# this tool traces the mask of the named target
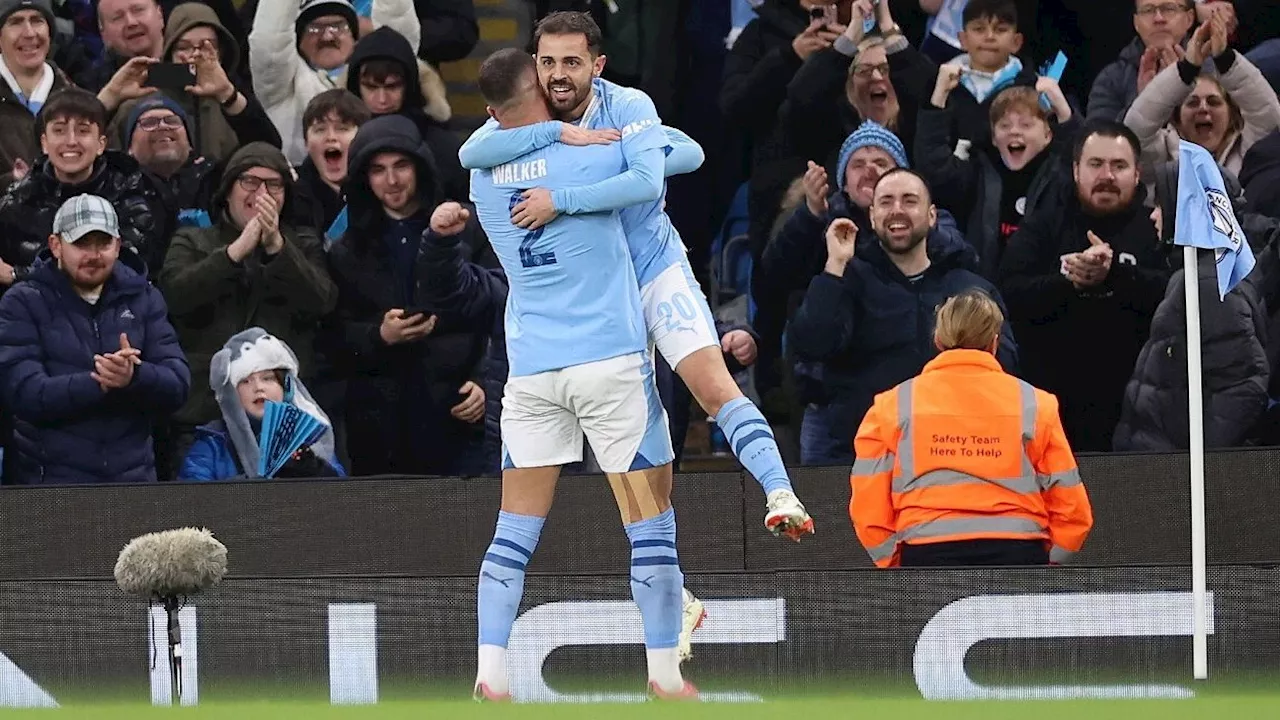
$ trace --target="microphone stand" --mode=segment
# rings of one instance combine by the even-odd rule
[[[179,613],[181,605],[179,599],[173,595],[161,598],[167,614],[168,640],[168,652],[171,675],[171,705],[180,707],[182,696],[182,655]]]

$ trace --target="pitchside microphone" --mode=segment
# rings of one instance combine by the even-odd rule
[[[179,611],[189,597],[218,584],[227,572],[227,549],[207,529],[183,528],[143,535],[130,541],[120,553],[114,572],[119,587],[127,593],[139,596],[151,603],[158,602],[165,608],[168,620],[168,638],[172,696],[174,705],[181,703],[181,674],[182,658]]]

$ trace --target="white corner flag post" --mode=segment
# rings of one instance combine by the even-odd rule
[[[1202,388],[1200,279],[1198,269],[1198,249],[1212,250],[1220,302],[1252,271],[1256,262],[1239,221],[1219,165],[1206,149],[1180,140],[1173,242],[1184,252],[1188,386],[1193,624],[1193,673],[1196,680],[1208,680],[1207,624],[1207,584],[1204,426]]]
[[[1190,472],[1191,494],[1191,543],[1193,622],[1193,678],[1205,681],[1208,677],[1206,598],[1207,594],[1205,507],[1204,440],[1202,387],[1200,299],[1197,247],[1183,246],[1186,311]]]

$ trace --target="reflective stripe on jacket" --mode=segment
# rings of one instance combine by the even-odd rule
[[[1091,506],[1061,424],[1056,397],[1004,373],[991,353],[971,350],[950,350],[930,361],[919,376],[877,396],[854,439],[856,460],[851,475],[850,515],[858,538],[879,567],[897,566],[899,543],[921,544],[982,539],[1043,539],[1050,544],[1050,560],[1060,562],[1081,549],[1092,523]]]

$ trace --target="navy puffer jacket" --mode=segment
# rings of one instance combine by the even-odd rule
[[[824,363],[822,404],[840,408],[830,430],[834,439],[851,443],[856,430],[877,395],[920,373],[926,363],[938,354],[933,338],[936,308],[948,298],[970,288],[981,288],[1004,307],[995,286],[977,274],[978,260],[973,248],[964,240],[933,231],[925,241],[931,264],[921,277],[913,283],[894,265],[878,241],[859,237],[856,255],[845,268],[843,278],[824,272],[814,277],[789,329],[790,344],[800,360]],[[1017,372],[1017,351],[1010,326],[1006,321],[997,355],[1006,372]]]
[[[97,304],[91,305],[80,297],[47,251],[41,255],[26,281],[17,284],[0,298],[0,393],[14,416],[14,435],[6,455],[5,484],[90,484],[120,482],[151,482],[157,480],[151,439],[153,422],[169,416],[185,402],[190,388],[190,373],[160,292],[147,282],[145,268],[133,252],[122,252]],[[123,389],[104,391],[92,377],[95,354],[108,354],[121,349],[121,334],[127,335],[130,346],[140,350],[142,363],[135,368],[132,383]]]

